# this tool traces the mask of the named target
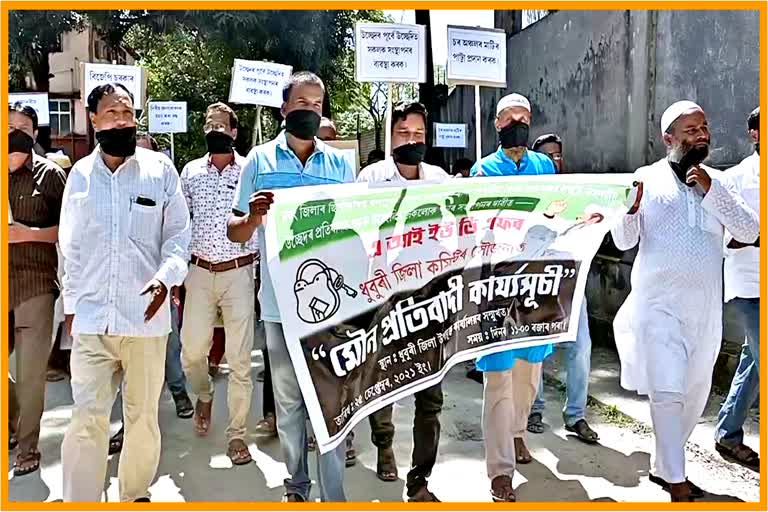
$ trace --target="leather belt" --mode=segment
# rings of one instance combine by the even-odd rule
[[[195,265],[212,272],[223,272],[244,267],[253,263],[256,259],[255,254],[251,254],[236,259],[218,263],[211,263],[192,254],[191,262]]]

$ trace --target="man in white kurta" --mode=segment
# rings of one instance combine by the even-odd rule
[[[721,345],[722,317],[722,265],[724,228],[744,243],[754,242],[759,233],[758,217],[732,189],[724,174],[701,164],[708,152],[710,138],[705,114],[696,103],[687,101],[674,104],[662,115],[661,130],[668,152],[667,157],[636,171],[635,178],[642,186],[642,192],[634,206],[612,230],[614,242],[619,250],[628,250],[640,242],[631,277],[632,291],[614,321],[615,338],[621,361],[621,383],[624,388],[649,396],[655,439],[655,448],[650,478],[670,493],[673,501],[690,501],[704,492],[686,480],[684,447],[704,409],[710,392],[713,367]],[[691,155],[698,154],[690,168]]]

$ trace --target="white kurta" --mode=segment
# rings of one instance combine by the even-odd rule
[[[638,169],[635,175],[637,181],[642,181],[644,190],[639,210],[635,215],[626,215],[611,231],[616,247],[625,251],[639,243],[639,251],[631,273],[632,291],[614,320],[614,334],[621,361],[621,383],[623,388],[647,395],[651,391],[687,394],[691,387],[710,380],[713,367],[721,344],[722,324],[722,268],[724,227],[742,242],[753,242],[759,234],[758,217],[734,191],[723,172],[706,168],[712,179],[711,189],[704,197],[698,187],[690,188],[679,182],[665,158],[651,165]]]

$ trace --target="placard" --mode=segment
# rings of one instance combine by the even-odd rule
[[[143,69],[137,66],[103,64],[87,63],[83,63],[83,85],[81,93],[81,97],[85,103],[91,91],[95,88],[100,85],[111,83],[118,83],[124,85],[133,96],[134,110],[142,110],[144,103],[144,90],[145,86],[143,73]]]
[[[18,103],[31,106],[36,112],[39,126],[48,126],[50,121],[49,114],[49,104],[48,93],[42,92],[26,92],[22,93],[9,93],[9,106]]]
[[[149,133],[186,133],[187,129],[187,103],[175,101],[161,101],[159,102],[149,102],[148,107]]]
[[[426,31],[424,26],[420,25],[377,23],[357,23],[355,28],[356,42],[356,80],[360,82],[400,82],[421,83],[426,81]]]
[[[283,102],[282,94],[284,86],[292,74],[292,66],[269,62],[235,59],[232,70],[232,79],[230,87],[229,102],[234,103],[260,105],[279,108]]]
[[[457,148],[466,148],[466,132],[467,124],[434,123],[435,142],[434,147]]]
[[[497,87],[506,87],[506,43],[507,37],[505,31],[498,29],[476,28],[447,26],[447,59],[446,78],[449,83],[458,84],[483,85]]]
[[[353,169],[356,176],[359,174],[360,168],[359,143],[357,140],[329,140],[324,143],[336,149],[340,150]]]

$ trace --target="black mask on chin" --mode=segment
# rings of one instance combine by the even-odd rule
[[[9,134],[9,140],[8,153],[23,153],[27,154],[31,153],[35,142],[33,138],[25,132],[18,129],[14,129]]]
[[[501,147],[507,149],[517,147],[527,147],[529,139],[529,132],[530,128],[528,124],[519,121],[515,121],[504,127],[499,132],[499,136]]]
[[[690,148],[682,157],[679,163],[669,162],[678,179],[683,183],[690,187],[694,187],[696,183],[687,183],[686,178],[687,172],[693,167],[702,163],[708,155],[709,147],[707,144],[700,144]]]
[[[232,153],[234,143],[234,139],[227,134],[216,130],[212,130],[205,135],[207,149],[209,154],[228,154]]]
[[[321,116],[315,112],[310,110],[294,110],[286,115],[285,122],[285,131],[302,140],[313,140],[319,128],[321,120]]]
[[[115,128],[97,131],[95,136],[103,152],[111,156],[120,157],[127,157],[135,154],[136,144],[136,126]]]
[[[405,144],[393,149],[393,158],[396,163],[398,163],[411,166],[420,164],[424,159],[426,153],[427,147],[425,143],[417,142],[419,143],[412,143]]]

